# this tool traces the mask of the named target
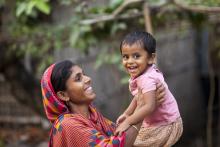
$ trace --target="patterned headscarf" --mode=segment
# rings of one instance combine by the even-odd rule
[[[47,68],[42,77],[41,82],[41,87],[43,98],[43,103],[46,114],[48,119],[53,123],[60,115],[65,113],[69,113],[68,107],[66,106],[64,102],[59,99],[54,91],[54,89],[51,83],[51,77],[53,69],[55,65],[56,64],[53,64]]]

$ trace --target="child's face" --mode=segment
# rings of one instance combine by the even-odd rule
[[[131,77],[135,78],[142,74],[148,67],[149,64],[153,64],[154,60],[154,56],[150,56],[145,49],[141,47],[142,46],[134,42],[134,44],[130,46],[131,45],[123,45],[121,50],[122,54],[122,63],[128,73]]]

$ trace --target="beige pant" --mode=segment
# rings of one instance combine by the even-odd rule
[[[178,141],[181,136],[183,131],[183,126],[181,117],[180,119],[179,117],[176,121],[168,125],[153,127],[146,128],[142,126],[137,137],[134,144],[134,147],[169,147],[173,145]]]

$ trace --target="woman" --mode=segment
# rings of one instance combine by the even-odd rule
[[[91,85],[91,79],[83,73],[82,69],[77,65],[68,60],[65,60],[58,63],[51,65],[45,72],[42,78],[41,83],[43,97],[43,101],[44,107],[47,117],[53,124],[50,136],[50,140],[49,147],[80,147],[97,146],[101,147],[105,146],[110,147],[119,147],[126,146],[124,147],[132,146],[140,128],[142,122],[132,126],[119,136],[113,135],[116,128],[115,124],[109,120],[103,117],[91,104],[96,96]],[[160,98],[163,97],[163,86],[157,91],[161,94],[158,94],[158,102],[164,100]]]

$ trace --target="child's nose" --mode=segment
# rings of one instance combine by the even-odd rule
[[[128,58],[127,63],[133,63],[133,59],[132,58]]]

